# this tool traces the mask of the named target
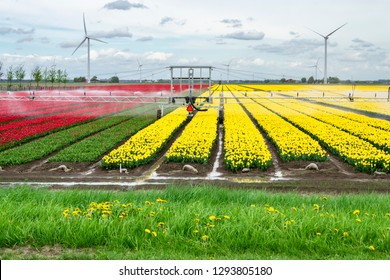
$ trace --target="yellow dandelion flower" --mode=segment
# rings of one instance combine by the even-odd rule
[[[316,233],[317,236],[321,236],[322,234],[319,232]]]
[[[355,220],[358,222],[362,222],[362,220],[358,218]]]
[[[384,216],[389,217],[390,217],[390,213],[388,213]]]
[[[224,218],[225,219],[229,220],[230,218],[230,216],[225,215]]]
[[[160,227],[164,227],[165,225],[165,223],[163,222],[159,222],[158,225]]]
[[[360,210],[357,209],[353,211],[353,215],[357,215],[360,214]]]
[[[209,237],[208,235],[204,235],[200,238],[204,241],[206,241],[210,238]]]
[[[155,212],[151,211],[149,214],[150,217],[154,217],[155,216]]]
[[[158,198],[157,197],[156,202],[161,203],[167,203],[167,200],[164,200],[160,198]]]
[[[339,229],[335,228],[332,230],[336,233],[340,232],[339,231]]]
[[[348,237],[349,235],[349,233],[347,232],[343,232],[343,237]]]
[[[150,234],[151,232],[149,229],[145,229],[145,233]]]
[[[313,204],[313,209],[314,211],[318,211],[319,209],[319,205],[317,204]]]
[[[214,220],[216,219],[216,216],[212,215],[210,217],[209,215],[209,220],[213,221]]]
[[[292,207],[293,212],[294,211],[297,211],[297,208],[296,207]]]
[[[369,250],[374,251],[375,251],[375,248],[372,244],[370,247],[369,245]]]
[[[153,235],[151,236],[157,237],[157,233],[154,231],[150,233]]]
[[[193,229],[193,233],[197,234],[198,232],[199,234],[199,230],[195,229],[194,231]]]

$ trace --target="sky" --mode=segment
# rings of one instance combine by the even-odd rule
[[[347,22],[347,24],[329,36],[327,74],[345,80],[367,80],[390,79],[390,22],[388,18],[389,0],[321,0],[274,0],[270,1],[250,0],[200,0],[194,1],[172,0],[0,0],[0,60],[3,74],[10,67],[22,65],[26,71],[26,78],[31,77],[31,71],[36,66],[46,69],[53,67],[67,71],[69,78],[87,76],[87,43],[83,45],[72,54],[84,38],[83,14],[85,19],[88,36],[107,42],[91,41],[91,75],[103,80],[115,75],[122,79],[157,79],[170,77],[169,66],[187,65],[192,66],[213,66],[212,79],[217,80],[252,79],[299,79],[312,76],[322,80],[324,73],[324,37]]]

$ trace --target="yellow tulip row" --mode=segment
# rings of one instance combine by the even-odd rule
[[[269,110],[258,104],[253,102],[254,103],[245,103],[244,106],[251,114],[270,139],[275,145],[281,158],[283,161],[300,160],[307,160],[324,161],[327,159],[325,151],[321,147],[319,143],[308,135],[293,125]]]
[[[181,135],[173,144],[166,154],[166,158],[168,162],[184,162],[207,163],[209,160],[212,149],[216,140],[217,134],[218,110],[211,108],[206,111],[198,111],[191,121],[186,127]]]
[[[360,116],[364,120],[364,116],[349,112],[349,116],[356,120],[347,119],[341,116],[332,113],[336,113],[341,110],[329,108],[325,108],[324,110],[320,110],[325,106],[310,104],[310,105],[297,101],[292,101],[288,106],[297,110],[303,112],[308,115],[319,120],[332,125],[340,129],[348,132],[360,138],[368,141],[374,145],[389,152],[390,150],[390,132],[373,127],[365,123],[358,122]],[[375,118],[372,122],[374,123]]]
[[[226,166],[233,171],[237,171],[244,168],[259,168],[263,170],[267,169],[272,163],[272,157],[265,142],[260,133],[242,107],[238,104],[231,103],[233,104],[225,104],[224,109],[224,161]],[[225,92],[225,97],[233,97]]]
[[[321,105],[317,104],[315,105],[313,104],[309,106],[325,112],[326,112],[337,115],[350,120],[369,125],[370,126],[382,129],[383,130],[390,131],[390,122],[386,120],[382,119],[375,118],[360,114],[359,114],[352,112]]]
[[[356,169],[365,172],[373,172],[377,170],[388,172],[390,171],[390,156],[383,151],[375,147],[370,143],[346,132],[339,129],[332,125],[322,122],[297,111],[287,107],[286,104],[279,104],[269,102],[271,103],[263,103],[266,107],[286,118],[291,122],[310,134],[317,139],[331,152],[337,155],[350,164],[354,165]]]
[[[124,167],[134,168],[152,161],[177,129],[178,129],[183,125],[187,118],[187,113],[186,109],[181,107],[170,113],[137,133],[121,146],[116,149],[111,151],[108,155],[104,156],[102,160],[102,166],[105,168],[118,168],[120,164]]]
[[[328,103],[352,109],[355,109],[364,111],[372,113],[377,113],[390,116],[390,102],[367,101],[346,102],[334,102],[328,101]]]

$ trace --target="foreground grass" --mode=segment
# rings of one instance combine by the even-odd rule
[[[7,259],[390,259],[390,196],[381,194],[351,195],[326,195],[316,194],[303,196],[297,193],[282,194],[251,190],[238,190],[204,186],[186,187],[172,186],[163,190],[120,192],[116,191],[78,190],[59,191],[24,187],[0,189],[0,259]]]

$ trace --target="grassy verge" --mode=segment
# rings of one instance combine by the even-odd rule
[[[214,259],[390,259],[390,195],[380,194],[350,195],[329,195],[315,194],[303,196],[297,193],[272,193],[264,191],[219,188],[211,186],[197,186],[187,187],[171,186],[163,190],[136,191],[126,192],[95,190],[73,190],[59,191],[21,187],[0,189],[0,259]]]

